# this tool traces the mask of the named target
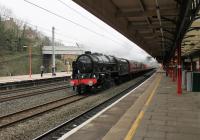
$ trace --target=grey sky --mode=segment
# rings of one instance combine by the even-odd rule
[[[72,43],[76,42],[83,45],[83,46],[92,51],[101,52],[107,54],[111,54],[120,57],[128,58],[129,59],[143,61],[148,54],[132,42],[97,18],[75,3],[70,0],[62,0],[66,5],[61,4],[58,0],[28,0],[31,2],[41,6],[55,13],[83,26],[92,30],[92,32],[80,27],[65,20],[61,19],[46,12],[40,9],[29,4],[22,0],[0,0],[0,4],[12,10],[16,18],[18,18],[28,22],[34,25],[36,25],[38,30],[41,31],[51,37],[51,29],[53,25],[55,28],[55,39],[60,40],[65,44],[66,43],[72,42]],[[66,6],[67,5],[76,10],[75,12]]]

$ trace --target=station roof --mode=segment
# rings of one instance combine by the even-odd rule
[[[166,61],[170,59],[174,55],[178,40],[184,39],[182,46],[184,46],[183,53],[185,56],[188,52],[189,54],[186,43],[188,41],[186,40],[187,36],[193,35],[197,38],[200,34],[196,35],[196,30],[188,32],[190,26],[195,27],[199,27],[199,22],[192,23],[195,19],[196,15],[198,15],[200,4],[199,0],[72,0],[74,1],[89,11],[120,32],[135,43],[146,51],[151,55],[161,61]],[[198,45],[195,45],[194,49],[198,48],[199,49]],[[185,35],[186,31],[187,33],[186,37]]]
[[[196,57],[198,54],[200,57],[200,19],[199,15],[200,17],[200,13],[199,11],[198,15],[196,15],[195,19],[188,30],[187,31],[183,39],[182,44],[182,56],[185,57]]]

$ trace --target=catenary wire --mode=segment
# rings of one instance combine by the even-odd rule
[[[49,10],[43,7],[31,2],[27,0],[23,0],[26,2],[34,6],[47,12],[53,15],[66,21],[71,23],[84,29],[90,32],[105,38],[108,39],[116,44],[120,46],[118,41],[118,44],[117,41],[116,41],[109,37],[95,31],[90,29],[90,28],[87,27],[73,21],[60,15]]]
[[[109,32],[104,28],[98,24],[94,21],[89,18],[81,13],[77,10],[71,7],[67,4],[61,0],[56,0],[59,2],[63,5],[65,6],[76,13],[89,21],[97,26],[101,29],[108,33],[110,35],[116,37],[114,38],[119,38],[114,35],[109,33],[111,32]],[[122,42],[117,41],[120,43]],[[108,38],[110,38],[109,36]],[[115,41],[116,41],[116,40],[115,39]]]

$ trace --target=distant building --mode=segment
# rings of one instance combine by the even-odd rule
[[[64,55],[64,54],[69,55],[79,55],[84,53],[84,51],[83,47],[80,47],[75,44],[70,44],[72,45],[62,46],[56,46],[54,47],[55,53],[55,54],[59,54]],[[42,53],[45,54],[52,54],[52,46],[44,46],[42,49]]]

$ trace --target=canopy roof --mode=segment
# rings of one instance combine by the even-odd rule
[[[184,38],[182,42],[182,56],[185,57],[189,57],[187,56],[191,57],[191,56],[196,54],[196,55],[198,54],[199,56],[200,52],[200,21],[199,17],[200,11],[197,16],[196,15],[195,19],[191,25],[191,26],[188,30],[184,37]]]
[[[183,39],[182,47],[184,45],[183,51],[182,51],[184,55],[199,49],[200,41],[196,41],[200,33],[196,30],[188,31],[194,27],[200,27],[199,21],[193,22],[198,14],[200,4],[199,0],[72,0],[74,1],[95,15],[123,34],[154,57],[163,62],[167,62],[173,55],[174,57],[175,50],[178,44]],[[197,45],[190,45],[194,43]],[[191,34],[194,37],[190,37]],[[188,42],[189,38],[191,40]]]

